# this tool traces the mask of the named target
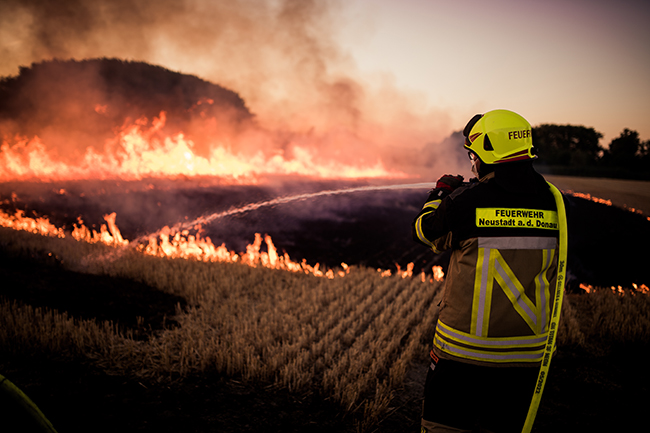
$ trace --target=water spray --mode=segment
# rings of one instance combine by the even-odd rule
[[[234,215],[242,214],[266,207],[278,205],[325,196],[384,190],[422,189],[435,187],[435,183],[416,183],[410,184],[356,187],[333,190],[327,190],[311,193],[306,193],[272,199],[255,203],[250,203],[243,206],[202,216],[197,218],[192,221],[176,224],[170,228],[166,227],[150,233],[143,235],[100,257],[86,258],[87,261],[114,261],[121,257],[126,251],[136,249],[141,244],[157,238],[165,231],[169,230],[172,233],[180,233],[186,230],[193,229],[200,225],[208,225],[214,221],[223,218]]]
[[[266,207],[284,204],[292,202],[306,200],[323,196],[329,196],[361,192],[385,190],[417,189],[426,188],[432,188],[436,185],[432,183],[417,183],[415,184],[409,184],[357,187],[334,190],[328,190],[311,193],[306,193],[290,196],[277,198],[260,202],[247,204],[243,206],[199,217],[192,221],[177,224],[172,227],[172,231],[177,232],[194,228],[199,225],[208,225],[218,219],[234,215],[242,214]],[[128,245],[136,245],[146,240],[160,236],[163,229],[139,237]]]

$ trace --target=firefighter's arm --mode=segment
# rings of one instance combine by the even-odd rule
[[[445,175],[438,180],[434,189],[430,191],[429,196],[420,213],[417,215],[412,224],[412,231],[413,239],[418,242],[431,248],[436,254],[442,250],[441,246],[445,244],[450,230],[446,221],[445,214],[446,202],[443,206],[443,200],[452,192],[462,184],[463,180],[462,176]]]

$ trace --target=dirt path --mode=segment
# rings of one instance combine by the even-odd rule
[[[587,193],[593,196],[611,201],[613,205],[626,208],[632,208],[643,212],[644,215],[650,215],[650,181],[627,180],[602,178],[592,178],[550,175],[543,175],[547,180],[555,185],[562,190],[571,190],[577,193]]]

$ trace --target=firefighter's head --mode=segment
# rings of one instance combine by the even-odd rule
[[[470,158],[478,157],[480,164],[487,165],[507,163],[519,161],[529,161],[536,158],[535,151],[532,141],[532,128],[528,121],[518,114],[508,110],[499,109],[490,111],[484,114],[477,114],[468,122],[463,131],[465,138],[464,146],[470,153]]]

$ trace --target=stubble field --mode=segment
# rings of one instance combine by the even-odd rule
[[[188,432],[297,431],[418,431],[422,391],[441,283],[417,277],[382,276],[375,269],[362,266],[338,269],[334,279],[234,263],[204,263],[190,260],[148,257],[129,251],[116,255],[113,248],[1,228],[0,371],[33,399],[60,432],[91,431]],[[650,339],[650,305],[647,294],[605,288],[588,293],[569,294],[564,305],[559,345],[534,432],[625,430],[641,423],[648,400],[650,376],[644,362]],[[608,199],[594,189],[581,192]]]

